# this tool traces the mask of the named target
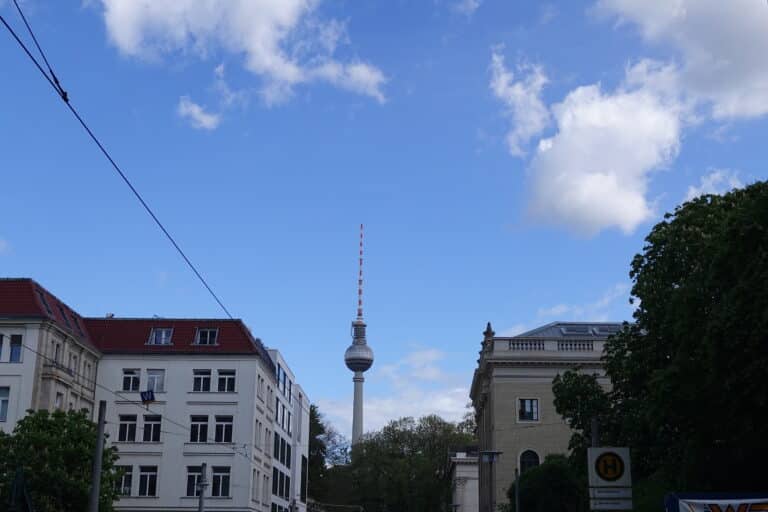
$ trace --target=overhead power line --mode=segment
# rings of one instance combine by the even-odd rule
[[[17,1],[13,1],[47,67],[47,72],[0,13],[0,20],[27,56],[34,64],[65,104],[83,128],[107,159],[113,168],[129,188],[133,194],[164,234],[199,280],[229,318],[233,319],[232,315],[205,279],[153,211],[85,121],[71,103],[68,93],[64,90],[49,63]]]

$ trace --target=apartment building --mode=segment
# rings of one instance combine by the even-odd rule
[[[91,341],[82,317],[71,308],[32,279],[0,279],[0,431],[9,433],[28,410],[83,410],[92,418],[94,406],[97,367],[100,351]]]
[[[296,383],[294,375],[279,351],[270,349],[269,353],[277,369],[277,393],[275,394],[273,454],[273,502],[271,512],[306,512],[307,495],[309,428],[309,410],[310,404],[302,388]]]
[[[233,511],[270,511],[272,466],[271,437],[276,379],[274,365],[262,343],[253,337],[240,320],[86,318],[87,329],[102,352],[99,368],[97,399],[108,401],[106,430],[112,445],[117,447],[124,476],[120,486],[121,497],[116,510],[196,510],[199,492],[198,481],[203,478],[202,465],[206,463],[206,509]],[[140,392],[152,390],[155,401],[143,405]]]
[[[289,512],[306,511],[309,401],[279,350],[268,350],[239,319],[102,318],[84,318],[31,279],[0,279],[0,429],[9,433],[28,409],[86,409],[91,418],[96,400],[107,401],[106,427],[109,443],[118,449],[121,480],[118,484],[120,498],[115,504],[115,510],[153,512],[172,510],[198,510],[200,483],[204,481],[205,510],[228,512]],[[141,394],[152,391],[151,401]]]
[[[476,416],[479,446],[481,454],[479,468],[479,500],[481,512],[496,511],[495,505],[507,502],[506,493],[514,479],[515,470],[522,472],[539,465],[548,454],[567,453],[572,430],[555,411],[552,382],[556,375],[572,368],[595,375],[607,386],[608,382],[601,362],[604,344],[608,337],[621,329],[621,323],[579,322],[554,322],[513,337],[496,337],[489,323],[484,333],[477,368],[474,373],[470,393]],[[496,462],[483,461],[482,451],[501,451]]]

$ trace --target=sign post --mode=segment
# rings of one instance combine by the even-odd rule
[[[594,511],[610,510],[608,511],[632,510],[632,490],[629,447],[593,447],[588,449],[588,464],[590,509]]]

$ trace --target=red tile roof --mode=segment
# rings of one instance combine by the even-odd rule
[[[94,347],[106,354],[156,354],[160,353],[193,354],[250,354],[260,356],[265,364],[274,371],[274,364],[265,347],[259,339],[254,337],[241,319],[174,319],[152,318],[84,318],[32,279],[26,278],[0,278],[0,318],[21,319],[41,319],[51,321],[89,346]],[[151,329],[172,327],[171,345],[148,345]],[[217,345],[194,345],[198,328],[217,328]]]
[[[252,337],[241,320],[213,319],[115,318],[85,318],[86,326],[94,341],[104,353],[120,353],[124,354],[147,353],[195,353],[258,354],[260,342]],[[147,345],[152,328],[172,328],[171,344],[167,345]],[[218,328],[217,345],[195,345],[197,330],[201,328]]]
[[[61,329],[69,333],[91,348],[95,348],[91,340],[83,318],[65,303],[36,282],[29,278],[0,278],[0,318],[19,319],[40,319],[52,321]]]

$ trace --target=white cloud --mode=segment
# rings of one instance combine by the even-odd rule
[[[514,155],[520,157],[525,156],[524,146],[535,136],[539,135],[549,124],[550,116],[548,109],[541,100],[541,91],[548,81],[541,67],[528,64],[521,64],[517,66],[518,73],[526,75],[520,80],[516,81],[513,73],[505,66],[504,57],[497,51],[493,51],[491,62],[491,76],[490,87],[495,97],[504,104],[507,116],[511,119],[513,127],[507,135],[508,150]]]
[[[619,26],[629,24],[638,27],[643,38],[648,42],[670,46],[681,59],[680,81],[688,94],[711,105],[711,115],[717,119],[754,117],[768,114],[768,61],[765,57],[765,50],[768,46],[768,7],[765,2],[756,0],[731,0],[727,2],[720,0],[597,0],[596,9],[599,14],[617,18]]]
[[[0,238],[0,255],[6,254],[10,252],[10,244],[5,240],[6,239]]]
[[[551,107],[557,128],[556,134],[539,142],[538,148],[530,164],[531,190],[530,213],[539,220],[567,226],[589,237],[607,228],[616,227],[629,234],[653,215],[652,206],[646,197],[648,177],[652,172],[669,164],[678,153],[682,121],[686,115],[684,106],[669,88],[672,74],[668,68],[642,61],[627,70],[627,81],[613,92],[607,92],[598,84],[579,87],[571,91],[562,102]]]
[[[207,112],[203,107],[193,102],[189,96],[182,96],[179,100],[177,112],[180,117],[189,121],[192,126],[199,129],[212,130],[216,129],[220,122],[220,115]]]
[[[396,362],[375,367],[367,378],[367,386],[384,384],[385,392],[372,393],[367,388],[364,406],[364,424],[366,432],[379,429],[391,421],[405,416],[420,417],[430,414],[436,414],[449,421],[459,421],[467,411],[466,405],[469,401],[469,390],[466,385],[471,377],[464,375],[451,375],[440,368],[439,363],[445,359],[445,353],[437,349],[421,348],[411,352]],[[351,432],[352,406],[351,392],[349,400],[321,399],[317,401],[320,411],[348,438]]]
[[[503,337],[510,337],[518,335],[523,333],[529,330],[529,328],[526,324],[518,323],[511,326],[507,328],[501,330],[496,336]]]
[[[743,187],[744,185],[740,180],[736,171],[725,169],[713,169],[707,174],[701,177],[699,186],[689,186],[686,197],[687,201],[705,194],[714,194],[719,195],[734,189]]]
[[[202,58],[221,50],[244,56],[244,68],[263,79],[262,96],[269,102],[283,101],[291,96],[294,86],[318,80],[325,80],[339,87],[383,101],[384,74],[373,65],[358,61],[347,63],[337,61],[332,55],[345,33],[344,24],[334,20],[322,22],[313,16],[319,0],[276,0],[268,1],[236,0],[102,0],[105,22],[110,40],[126,55],[144,58],[157,58],[170,53],[192,54]],[[327,71],[328,65],[338,68],[333,74]]]
[[[475,11],[479,8],[481,4],[481,0],[457,0],[453,5],[454,10],[459,13],[469,17],[473,15]]]
[[[219,96],[222,105],[227,108],[237,105],[245,105],[248,100],[248,90],[233,90],[229,85],[225,76],[225,67],[223,62],[214,68],[214,76],[215,76],[213,88]]]
[[[556,6],[550,3],[546,3],[540,8],[539,21],[540,24],[544,25],[548,23],[558,16],[559,12]]]
[[[560,304],[547,308],[538,309],[538,317],[543,318],[550,318],[560,320],[581,321],[597,321],[624,320],[622,319],[610,318],[611,310],[617,302],[623,300],[624,303],[628,304],[630,290],[630,286],[626,283],[618,283],[604,292],[598,299],[590,303],[578,305]]]

